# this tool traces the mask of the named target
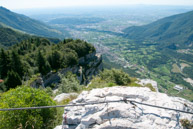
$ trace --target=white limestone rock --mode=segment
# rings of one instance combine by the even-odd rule
[[[157,108],[142,105],[138,104],[134,104],[122,102],[115,102],[117,103],[100,104],[94,105],[90,105],[74,107],[66,107],[64,112],[63,119],[64,117],[63,125],[63,129],[95,129],[181,129],[182,127],[179,119],[184,119],[193,120],[193,115],[189,114],[181,113],[174,111]],[[75,104],[97,102],[101,102],[115,100],[122,100],[125,96],[129,99],[144,103],[176,109],[188,111],[193,113],[193,103],[184,99],[176,97],[170,97],[165,94],[157,92],[153,92],[148,88],[126,87],[112,87],[110,88],[96,89],[89,91],[84,91],[80,94],[78,98],[72,101],[71,104]]]
[[[140,79],[138,83],[139,84],[145,86],[147,84],[151,84],[156,91],[157,93],[158,91],[158,86],[156,81],[149,79]]]
[[[62,129],[63,128],[62,125],[58,125],[60,126],[57,126],[53,129]]]

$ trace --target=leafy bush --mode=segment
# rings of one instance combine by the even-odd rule
[[[55,119],[56,110],[55,108],[51,108],[49,109],[42,109],[26,110],[6,111],[0,111],[0,128],[3,129],[15,129],[19,128],[24,129],[33,129],[31,128],[40,129],[49,129],[53,128],[54,119]],[[0,104],[0,108],[12,108],[27,107],[55,105],[55,103],[43,90],[37,89],[32,88],[27,86],[23,86],[15,89],[12,89],[7,92],[6,92],[1,95]]]
[[[104,71],[100,73],[100,76],[102,80],[104,80],[114,83],[118,85],[128,85],[131,81],[131,80],[128,74],[124,72],[121,70],[117,69],[113,69],[109,70],[105,69]]]
[[[53,96],[53,92],[51,87],[46,87],[44,90],[48,95]]]
[[[4,85],[5,84],[0,82],[0,93],[6,91],[6,86]]]
[[[192,124],[189,120],[185,119],[181,119],[180,122],[185,129],[192,129],[193,127],[193,122]]]
[[[61,83],[59,85],[58,92],[57,94],[63,93],[76,92],[81,91],[82,87],[79,83],[78,79],[77,79],[76,75],[74,75],[71,73],[67,73],[67,75],[59,74],[59,75],[61,79]]]
[[[153,84],[149,83],[144,86],[147,87],[151,90],[151,91],[156,92],[156,89],[151,85]]]

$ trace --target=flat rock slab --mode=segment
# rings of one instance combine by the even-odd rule
[[[91,105],[72,107],[66,107],[63,115],[64,119],[62,128],[71,129],[115,129],[179,129],[183,128],[181,125],[180,120],[183,119],[193,120],[193,115],[189,114],[181,113],[174,111],[157,108],[138,104],[134,104],[122,102],[118,102],[114,103],[110,103]],[[97,102],[101,102],[115,100],[123,100],[124,96],[131,100],[144,103],[160,106],[193,112],[193,103],[187,100],[181,98],[175,97],[170,97],[165,94],[156,92],[152,92],[149,88],[125,87],[112,87],[110,88],[96,89],[89,91],[83,91],[78,97],[78,98],[72,101],[71,104],[76,104]]]

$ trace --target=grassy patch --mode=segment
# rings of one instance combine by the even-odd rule
[[[172,67],[172,72],[177,73],[181,73],[181,71],[177,64],[173,64]]]

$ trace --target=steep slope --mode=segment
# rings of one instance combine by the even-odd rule
[[[5,26],[0,24],[0,48],[1,46],[4,47],[9,47],[24,40],[32,38],[36,38],[34,37],[39,38],[37,37],[42,38],[39,36],[35,36],[31,35],[15,30],[11,28],[3,27]],[[56,38],[47,38],[50,42],[57,43],[61,42],[60,41],[60,39]]]
[[[142,26],[136,26],[130,27],[124,30],[124,33],[125,31],[127,37],[133,39],[144,40],[162,42],[173,44],[171,43],[176,43],[182,47],[184,47],[183,46],[185,42],[187,46],[188,45],[193,42],[193,11],[192,11],[190,12],[189,12],[172,16],[164,18],[150,24]]]
[[[83,128],[96,129],[111,129],[109,128],[118,129],[146,129],[144,128],[153,129],[162,129],[160,128],[166,129],[183,128],[182,126],[183,120],[192,121],[192,114],[188,114],[170,110],[166,110],[161,108],[138,104],[143,103],[175,109],[191,112],[193,111],[192,107],[193,103],[184,99],[175,97],[170,97],[165,94],[151,91],[147,88],[127,87],[107,87],[109,88],[98,89],[94,89],[90,91],[85,91],[80,94],[77,99],[73,100],[70,104],[74,104],[95,103],[99,103],[101,104],[94,104],[90,105],[69,107],[65,107],[64,113],[63,128],[70,129],[79,129]],[[123,102],[124,97],[130,100],[137,102]],[[106,101],[119,101],[112,103],[102,103]],[[59,129],[62,127],[58,126],[58,127],[54,129]],[[185,125],[188,126],[188,124]]]
[[[47,25],[36,20],[34,20],[26,16],[12,12],[9,10],[3,7],[0,7],[0,22],[1,26],[8,26],[21,31],[36,35],[40,36],[51,37],[62,37],[62,34],[58,31],[53,29]]]
[[[13,29],[2,27],[0,27],[0,44],[3,46],[10,46],[17,43],[22,41],[23,40],[30,38],[31,36],[26,34],[15,31]]]
[[[193,11],[185,13],[176,15],[164,18],[147,25],[141,26],[136,26],[130,27],[124,30],[125,34],[125,38],[129,39],[133,42],[128,42],[122,45],[120,55],[124,56],[124,59],[130,63],[135,65],[136,64],[138,65],[137,72],[144,78],[150,78],[158,82],[159,88],[162,92],[166,92],[171,95],[182,97],[190,100],[192,98],[193,84],[192,82],[193,78],[192,73],[193,63],[192,65],[193,59]],[[178,85],[182,86],[185,89],[181,91],[177,93],[174,87]]]

